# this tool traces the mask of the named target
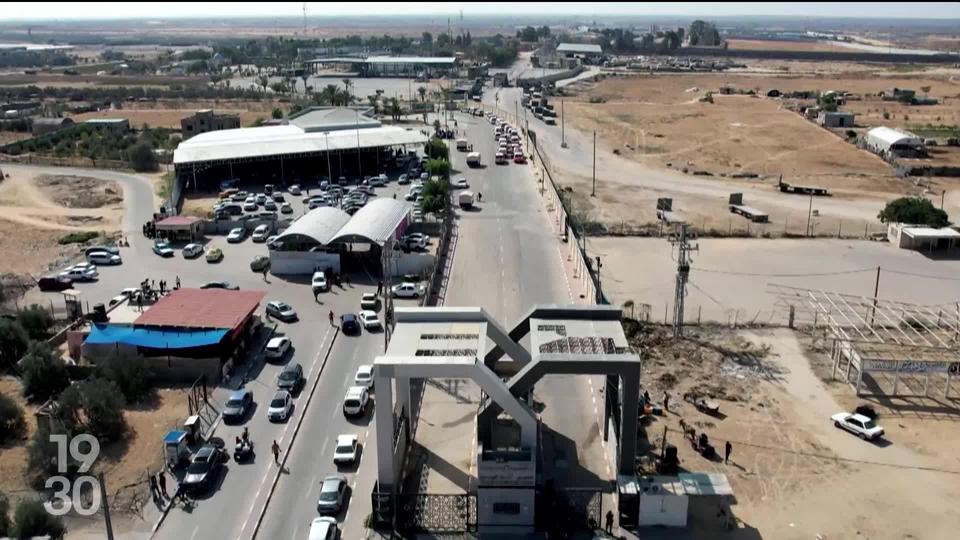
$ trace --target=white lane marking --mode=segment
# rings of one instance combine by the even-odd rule
[[[241,533],[245,531],[250,518],[254,511],[265,483],[273,472],[275,475],[273,467],[277,465],[275,464],[269,464],[260,483],[241,527]],[[321,343],[317,354],[314,360],[314,365],[311,369],[311,374],[317,365],[323,363],[320,360],[321,356],[325,353],[327,341],[332,328],[328,328]],[[288,421],[278,442],[279,445],[285,439],[288,429],[292,422]],[[298,407],[295,409],[300,415],[305,414],[306,411]]]
[[[200,525],[196,526],[191,535],[190,538],[192,540],[194,539],[199,531],[199,526]]]
[[[329,442],[330,440],[328,435],[324,440],[321,451],[321,455],[325,455]]]

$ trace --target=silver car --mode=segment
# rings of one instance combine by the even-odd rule
[[[322,514],[334,514],[339,512],[343,506],[345,498],[347,483],[345,476],[341,475],[330,475],[323,480],[317,505],[317,511]]]

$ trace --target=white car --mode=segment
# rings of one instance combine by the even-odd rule
[[[299,195],[301,194],[301,190],[299,185],[295,184],[290,186],[289,185],[288,192],[292,195]]]
[[[98,251],[89,253],[86,257],[87,261],[95,265],[118,265],[122,263],[122,260],[120,256],[106,252]]]
[[[326,199],[322,198],[314,198],[309,200],[308,205],[308,209],[312,210],[317,208],[322,207],[330,206],[330,203]]]
[[[367,184],[370,186],[375,186],[377,187],[386,185],[387,177],[383,174],[379,174],[381,175],[370,177]]]
[[[265,353],[266,358],[278,358],[283,357],[290,348],[291,342],[288,337],[284,336],[280,337],[271,338],[266,346]]]
[[[325,291],[329,289],[329,284],[323,271],[316,271],[313,275],[311,281],[312,289],[315,296],[317,293]]]
[[[884,435],[884,430],[872,420],[864,415],[842,412],[832,415],[831,418],[835,427],[844,429],[858,436],[864,440],[874,440]]]
[[[183,248],[182,253],[184,258],[194,258],[198,257],[203,254],[204,250],[202,245],[194,243],[190,243]]]
[[[422,293],[422,287],[418,287],[417,284],[410,282],[405,282],[392,287],[391,292],[394,297],[407,298],[418,298]]]
[[[285,202],[281,204],[280,209],[280,213],[285,214],[292,214],[294,210],[292,206],[289,202]]]
[[[375,310],[377,306],[378,302],[377,293],[363,293],[361,299],[360,305],[361,309],[368,310]]]
[[[273,421],[286,421],[289,417],[293,407],[293,401],[289,392],[285,390],[278,390],[270,402],[268,410],[268,420]]]
[[[359,448],[358,443],[358,436],[354,434],[342,434],[337,436],[335,451],[333,460],[335,464],[347,464],[355,462],[358,457]]]
[[[174,250],[170,247],[168,243],[163,241],[160,241],[155,243],[152,249],[154,253],[162,257],[172,257],[174,254]]]
[[[348,390],[345,396],[343,404],[343,410],[345,415],[350,416],[362,415],[366,410],[369,399],[369,393],[367,388],[359,386],[351,386]]]
[[[242,242],[245,238],[245,230],[242,228],[234,228],[228,233],[227,238],[228,243],[237,243]]]
[[[309,531],[307,540],[336,540],[338,531],[336,519],[332,517],[318,517],[313,519]]]
[[[464,176],[453,179],[452,186],[456,189],[465,189],[469,187],[467,180]]]
[[[423,220],[423,213],[421,209],[419,208],[415,208],[412,213],[412,217],[414,221],[418,221],[418,222]]]
[[[377,313],[371,310],[364,310],[359,313],[359,317],[365,329],[381,328],[381,323],[378,317]]]
[[[374,387],[373,369],[373,365],[365,364],[358,367],[354,380],[354,385],[364,387],[369,389]]]
[[[284,321],[293,321],[298,319],[298,316],[295,310],[287,303],[280,301],[271,301],[266,304],[265,313],[269,316]]]
[[[99,275],[96,269],[81,267],[82,268],[72,267],[60,273],[57,277],[64,278],[68,278],[74,281],[93,281],[98,279]]]
[[[423,246],[428,245],[430,240],[430,236],[424,233],[417,232],[413,232],[408,234],[403,237],[408,238],[415,240]]]
[[[252,235],[252,241],[254,242],[261,243],[266,241],[266,239],[270,234],[269,226],[265,224],[262,224],[256,227]]]

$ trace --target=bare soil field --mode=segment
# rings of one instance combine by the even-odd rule
[[[119,183],[106,181],[94,178],[68,175],[44,175],[36,178],[36,185],[42,189],[45,195],[57,204],[69,208],[100,208],[104,206],[115,206],[123,202],[123,193]]]
[[[106,110],[80,114],[72,117],[77,123],[93,118],[124,118],[130,121],[131,127],[141,128],[145,125],[152,127],[162,127],[176,129],[181,129],[181,119],[195,114],[198,109],[141,109]],[[215,113],[230,114],[239,114],[242,126],[249,126],[258,118],[268,118],[271,111],[252,111],[234,108],[229,108],[215,109]]]
[[[571,85],[575,96],[566,99],[565,108],[572,112],[566,124],[588,134],[595,129],[602,143],[625,158],[656,169],[669,169],[731,185],[731,190],[745,182],[731,179],[731,175],[760,175],[753,183],[774,184],[781,174],[786,182],[828,187],[838,197],[857,199],[866,196],[935,193],[954,190],[959,184],[956,179],[925,179],[923,187],[895,178],[892,168],[877,157],[844,141],[844,130],[827,131],[787,108],[799,105],[799,100],[718,94],[721,87],[731,87],[737,92],[755,91],[761,95],[771,88],[785,92],[809,90],[844,90],[857,95],[841,109],[858,113],[856,131],[860,133],[879,125],[915,128],[929,124],[955,126],[960,118],[960,86],[954,73],[907,75],[890,71],[885,65],[872,71],[789,74],[747,72],[687,75],[659,75],[607,79],[597,83],[584,82]],[[929,87],[929,94],[942,102],[932,107],[908,106],[881,100],[876,94],[892,87],[917,89]],[[608,225],[637,221],[580,196],[577,200]],[[636,198],[643,194],[625,187],[613,195],[612,205],[645,203],[664,195],[650,192],[642,202]],[[960,157],[953,149],[940,148],[933,150],[929,165],[953,163]],[[698,201],[696,206],[708,205],[723,217],[722,222],[705,223],[709,228],[723,228],[729,216],[723,215],[725,201]],[[590,180],[562,173],[574,188]],[[714,104],[699,101],[710,90]],[[764,70],[779,64],[769,63]]]
[[[654,416],[646,426],[648,441],[658,448],[667,427],[667,442],[678,446],[681,470],[727,474],[738,502],[731,508],[739,526],[727,537],[788,539],[833,538],[947,538],[960,520],[950,501],[960,490],[954,479],[960,463],[950,451],[942,451],[938,441],[953,440],[960,435],[956,403],[942,408],[954,411],[935,419],[896,411],[896,406],[882,409],[881,422],[888,434],[880,443],[865,442],[832,426],[829,415],[859,403],[848,385],[823,384],[810,365],[822,362],[822,355],[805,347],[806,338],[787,330],[734,331],[724,328],[692,328],[681,341],[669,337],[669,329],[646,326],[634,333],[630,343],[641,346],[645,360],[642,380],[654,403],[662,403],[664,392],[670,392],[670,410],[661,417]],[[680,422],[707,435],[721,457],[709,460],[696,453],[681,429]],[[720,415],[705,415],[683,399],[686,394],[707,397],[719,403]],[[691,531],[705,537],[719,533],[706,527],[715,520],[712,514],[691,522]],[[728,464],[723,461],[723,447],[728,440],[734,447]],[[878,496],[883,493],[901,493],[901,498]]]
[[[29,132],[1,131],[0,132],[0,145],[6,144],[23,140],[31,138],[32,134]]]
[[[755,40],[738,39],[726,40],[729,45],[729,49],[740,50],[766,50],[789,51],[810,51],[825,52],[848,51],[847,49],[831,43],[822,41],[814,41],[810,42],[804,41]]]

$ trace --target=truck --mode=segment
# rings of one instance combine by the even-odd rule
[[[459,194],[458,201],[461,208],[465,209],[469,209],[473,207],[474,201],[474,194],[470,191],[464,191]]]
[[[468,166],[473,168],[481,166],[481,154],[478,152],[473,152],[467,155],[466,162]]]
[[[458,139],[456,142],[456,146],[459,151],[465,151],[468,149],[469,143],[467,139]]]

